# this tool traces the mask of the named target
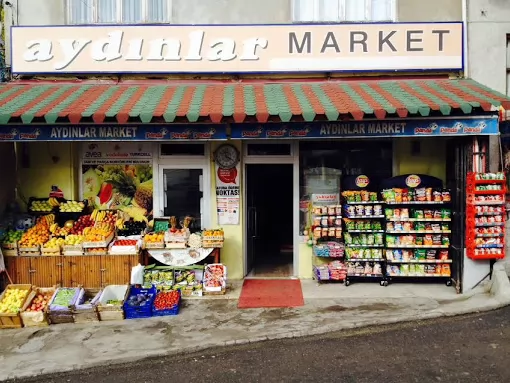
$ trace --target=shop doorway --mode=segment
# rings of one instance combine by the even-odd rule
[[[246,252],[247,270],[247,276],[257,278],[284,278],[293,276],[293,257],[294,253],[293,238],[293,164],[247,164],[246,169],[246,223],[247,245]]]

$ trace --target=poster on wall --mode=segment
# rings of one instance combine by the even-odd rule
[[[238,163],[233,169],[224,169],[215,164],[216,184],[216,194],[217,204],[218,224],[221,225],[239,225],[240,193],[240,164]]]
[[[153,207],[153,185],[152,148],[150,144],[136,143],[87,143],[82,146],[82,196],[89,201],[90,206],[100,209],[117,209],[125,212],[137,221],[146,220],[148,215],[152,215]]]

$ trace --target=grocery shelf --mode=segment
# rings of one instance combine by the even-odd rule
[[[445,202],[441,201],[409,201],[405,202],[386,202],[387,205],[446,205],[452,203],[449,201]]]
[[[423,277],[434,278],[432,277],[439,278],[451,278],[451,275],[433,274],[415,274],[417,273],[404,275],[391,274],[391,273],[387,275],[391,277],[411,277],[409,278]]]
[[[386,260],[383,258],[350,258],[345,260],[347,261],[345,262],[382,262]]]
[[[504,233],[488,233],[484,234],[476,234],[476,237],[481,238],[501,237],[504,236]]]
[[[370,201],[352,202],[347,202],[347,201],[343,204],[348,205],[363,205],[380,204],[384,204],[387,202],[381,201]]]
[[[482,245],[476,245],[475,248],[481,249],[486,248],[484,249],[499,248],[503,248],[504,246],[504,244],[486,244]]]
[[[478,202],[474,201],[476,202],[471,203],[476,206],[488,206],[505,205],[506,203],[506,201],[490,201]]]
[[[387,245],[386,247],[390,249],[414,249],[412,248],[418,249],[422,249],[420,248],[427,249],[447,249],[450,247],[447,245],[398,245],[391,246],[393,245]]]
[[[446,219],[440,218],[389,218],[388,221],[395,222],[451,222],[451,218],[444,218]]]
[[[418,230],[404,231],[398,231],[392,230],[394,231],[386,231],[386,234],[451,234],[451,230],[435,231]]]
[[[504,226],[505,224],[505,222],[494,222],[492,223],[483,223],[475,224],[475,227],[483,227],[500,226]]]
[[[345,244],[346,247],[355,248],[383,248],[386,246],[383,244],[375,245],[367,245],[349,244]]]
[[[347,233],[385,233],[385,231],[383,230],[348,230]]]
[[[472,193],[476,195],[504,195],[506,194],[506,190],[476,190],[472,192]]]
[[[381,274],[358,274],[356,273],[352,274],[348,273],[347,276],[350,277],[364,277],[381,278],[385,275]]]
[[[415,260],[403,261],[387,260],[388,265],[389,264],[422,264],[445,264],[452,263],[452,259],[444,260],[439,260],[437,259],[433,260],[429,260],[425,259],[423,260]]]
[[[385,216],[384,215],[380,215],[374,216],[375,215],[369,216],[363,215],[365,216],[347,216],[342,218],[347,219],[378,219],[385,218]]]

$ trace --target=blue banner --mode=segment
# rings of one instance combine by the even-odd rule
[[[497,118],[474,118],[476,119],[410,120],[392,120],[333,122],[290,123],[242,124],[232,124],[232,130],[231,137],[237,139],[256,139],[269,138],[273,139],[292,138],[345,138],[382,137],[418,137],[435,136],[492,135],[499,134]]]
[[[182,141],[205,140],[223,140],[227,138],[226,129],[226,125],[218,124],[213,125],[195,124],[142,125],[99,124],[97,125],[76,125],[72,126],[56,125],[8,125],[0,126],[0,141],[144,141],[165,140]]]

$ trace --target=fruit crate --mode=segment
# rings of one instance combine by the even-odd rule
[[[63,255],[70,256],[79,256],[84,255],[84,253],[82,245],[64,245],[62,249]]]
[[[2,244],[2,254],[5,256],[14,257],[19,256],[18,248],[17,243],[6,243]]]
[[[128,285],[110,285],[105,287],[105,288],[102,292],[97,305],[98,313],[100,321],[124,320],[124,316],[123,303],[127,299],[127,295],[129,291]],[[108,304],[107,302],[111,300],[115,300],[119,302],[118,304]]]
[[[205,248],[223,248],[224,242],[225,241],[211,241],[207,239],[203,239],[202,242],[202,247]]]
[[[159,310],[156,309],[153,303],[153,310],[152,312],[153,316],[174,316],[179,314],[182,298],[181,292],[179,290],[179,296],[178,303],[173,307],[169,309]]]
[[[24,325],[21,318],[21,312],[12,314],[10,313],[4,313],[0,314],[0,329],[6,329],[20,328]],[[8,290],[13,289],[26,290],[29,292],[22,304],[22,308],[29,296],[32,289],[32,285],[28,284],[14,284],[12,285],[7,285],[5,290],[0,296],[0,302],[2,301],[7,291]]]
[[[44,256],[58,256],[62,255],[61,253],[61,249],[59,248],[46,248],[42,247],[41,250],[41,255]]]
[[[88,205],[88,200],[84,200],[82,201],[78,201],[83,203],[84,207],[81,212],[62,212],[61,213],[60,208],[56,208],[56,223],[58,223],[60,227],[64,226],[65,222],[70,221],[68,220],[77,221],[80,216],[87,215],[90,211],[90,209]],[[68,201],[68,200],[61,198],[63,199],[59,199],[59,203],[64,203]]]
[[[19,256],[40,256],[41,254],[40,246],[28,247],[21,247],[21,246],[18,248]]]
[[[131,286],[126,300],[124,302],[123,307],[126,319],[135,319],[152,317],[153,307],[154,301],[157,291],[155,287],[147,288],[138,288],[134,286]],[[149,298],[143,306],[129,306],[129,299],[139,294],[148,294]]]
[[[87,289],[81,288],[77,299],[75,303],[70,306],[73,317],[75,323],[80,323],[99,322],[99,315],[97,307],[99,300],[101,296],[102,290],[92,289]],[[88,303],[84,303],[88,301]]]
[[[44,202],[49,200],[49,198],[48,197],[44,198],[30,197],[28,201],[27,208],[29,214],[37,216],[41,215],[45,215],[58,212],[58,207],[54,207],[49,211],[43,211],[45,212],[39,211],[33,211],[31,208],[33,202]],[[60,203],[65,201],[65,199],[63,198],[56,198],[56,200]]]
[[[75,302],[78,296],[80,289],[78,288],[58,288],[53,296],[49,306],[49,319],[51,324],[71,323],[75,322],[71,311],[71,307]],[[70,300],[68,305],[59,305],[54,303],[55,298],[56,298],[59,291],[65,289],[74,291],[74,295]]]
[[[144,240],[143,244],[143,248],[146,249],[164,249],[165,247],[165,243],[163,242],[145,242]]]
[[[83,242],[83,248],[104,248],[108,247],[108,246],[113,239],[114,237],[114,233],[112,232],[112,233],[102,241],[90,242]]]
[[[37,295],[42,294],[51,294],[52,298],[56,290],[56,286],[52,288],[35,288],[29,295],[22,309],[21,313],[21,317],[24,327],[44,327],[49,326],[49,322],[48,311],[49,305],[41,311],[26,311],[31,305],[33,300]]]

